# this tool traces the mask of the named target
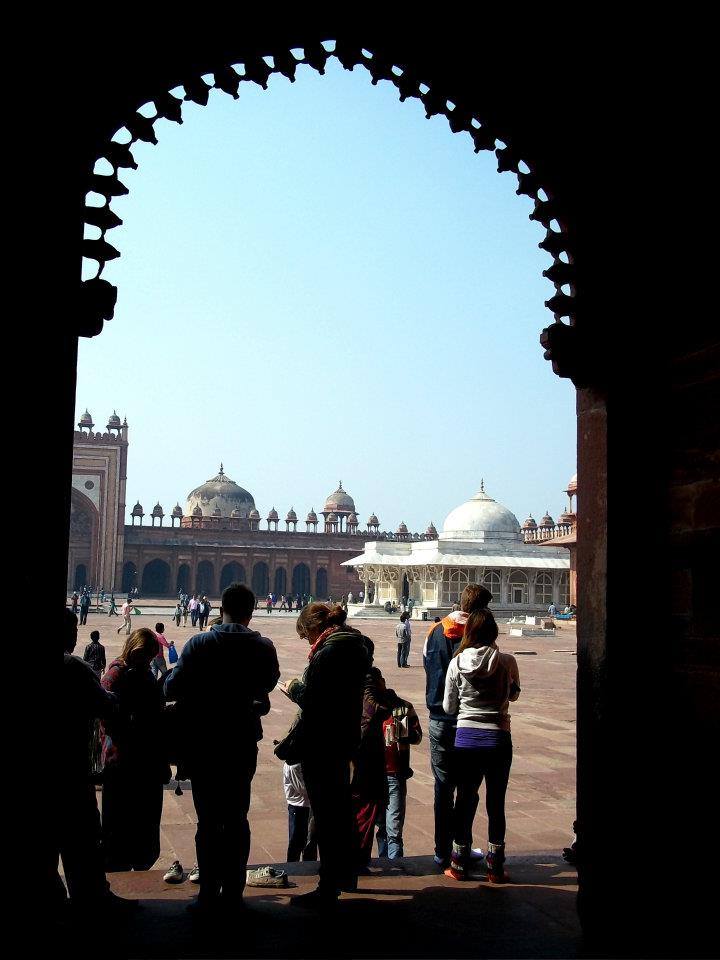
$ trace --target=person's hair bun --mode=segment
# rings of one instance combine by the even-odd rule
[[[327,626],[335,625],[342,626],[345,622],[347,618],[347,611],[339,604],[334,604],[329,607],[329,611],[327,619]]]

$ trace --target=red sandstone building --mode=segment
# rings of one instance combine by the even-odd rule
[[[249,584],[257,596],[291,594],[337,597],[360,589],[356,573],[340,565],[360,551],[363,541],[380,536],[378,518],[372,514],[365,529],[360,530],[353,499],[340,485],[326,499],[320,520],[313,509],[302,522],[291,507],[282,522],[274,506],[263,522],[252,495],[225,475],[222,465],[218,474],[188,494],[185,510],[177,503],[168,517],[158,502],[147,516],[139,501],[132,507],[130,525],[125,525],[128,427],[114,412],[103,432],[95,432],[91,414],[86,410],[74,435],[73,478],[67,589],[91,585],[97,589],[125,593],[137,585],[144,596],[175,596],[179,590],[217,596],[233,580]]]

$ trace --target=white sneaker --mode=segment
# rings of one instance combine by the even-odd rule
[[[180,861],[176,860],[164,875],[163,880],[167,883],[174,884],[181,883],[184,878],[183,868]]]
[[[196,884],[200,883],[200,873],[198,865],[194,865],[189,874],[188,878],[190,882]]]

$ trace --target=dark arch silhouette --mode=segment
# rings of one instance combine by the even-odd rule
[[[294,596],[308,596],[311,592],[311,579],[309,567],[304,563],[300,563],[295,566],[293,570],[292,581],[292,591]]]
[[[137,585],[137,568],[135,563],[131,561],[126,561],[123,566],[121,585],[121,592],[125,594],[129,593],[132,588]]]
[[[210,595],[214,590],[214,585],[215,577],[214,566],[211,561],[203,560],[198,564],[196,574],[196,592],[202,595]]]
[[[270,593],[268,564],[261,560],[254,565],[252,575],[252,590],[257,598],[265,598]]]
[[[320,600],[324,600],[328,598],[328,579],[327,570],[324,568],[318,568],[316,576],[316,598]]]
[[[141,587],[142,592],[145,597],[152,596],[166,596],[170,591],[170,569],[169,565],[166,561],[159,559],[154,559],[145,565],[143,569]]]
[[[238,562],[233,561],[224,565],[221,572],[220,581],[220,593],[232,583],[239,583],[244,584],[246,581],[246,575],[244,566]]]
[[[76,566],[74,580],[74,589],[78,590],[87,585],[87,566],[83,563],[81,563]]]
[[[178,568],[176,586],[177,591],[182,591],[185,593],[189,593],[190,589],[190,566],[186,563],[182,563]]]
[[[274,592],[278,597],[286,594],[287,590],[287,573],[284,567],[278,567],[275,572],[274,581]]]

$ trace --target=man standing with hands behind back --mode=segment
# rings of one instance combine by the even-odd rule
[[[252,780],[257,764],[257,742],[263,737],[260,715],[269,712],[269,694],[276,685],[280,674],[274,643],[248,627],[256,603],[252,591],[235,582],[223,591],[220,612],[223,622],[189,639],[176,665],[164,681],[167,700],[176,700],[184,723],[181,736],[184,766],[192,782],[193,798],[198,819],[196,846],[201,887],[196,906],[205,916],[219,906],[231,911],[241,907],[250,845],[249,811]]]

